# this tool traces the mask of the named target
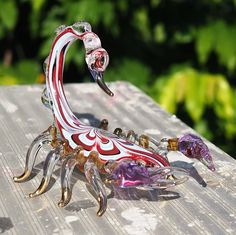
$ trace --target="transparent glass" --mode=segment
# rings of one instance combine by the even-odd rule
[[[109,56],[106,50],[102,48],[101,41],[97,35],[93,32],[90,24],[86,22],[77,22],[70,26],[63,25],[57,28],[55,38],[52,44],[50,53],[45,61],[43,66],[46,79],[46,86],[42,94],[41,98],[43,105],[50,109],[53,119],[53,125],[47,130],[34,139],[28,150],[26,157],[25,171],[22,175],[14,178],[14,182],[21,182],[29,178],[32,172],[38,153],[43,145],[50,144],[51,149],[45,159],[43,170],[43,177],[39,186],[29,197],[33,197],[42,194],[48,187],[53,172],[56,165],[61,161],[61,184],[62,196],[58,205],[62,207],[67,205],[72,197],[71,177],[76,165],[85,175],[87,180],[95,194],[99,205],[97,215],[100,216],[106,211],[107,205],[107,197],[105,187],[101,175],[105,173],[105,183],[110,183],[118,187],[125,188],[164,189],[183,183],[187,180],[189,176],[194,177],[200,184],[204,186],[203,181],[196,171],[184,169],[172,166],[168,160],[168,151],[179,151],[187,157],[197,159],[207,166],[210,170],[214,171],[215,169],[209,150],[201,138],[191,134],[187,134],[179,138],[163,138],[160,142],[144,134],[140,135],[136,134],[133,130],[124,133],[121,128],[116,128],[113,133],[108,132],[108,122],[105,118],[98,127],[93,127],[83,123],[75,116],[68,103],[65,95],[63,83],[63,75],[65,56],[71,44],[78,40],[82,41],[85,49],[85,59],[88,69],[94,80],[106,94],[112,97],[113,93],[104,81],[103,75],[109,63]]]

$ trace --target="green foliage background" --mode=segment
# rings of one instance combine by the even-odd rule
[[[80,20],[85,20],[91,23],[93,30],[101,36],[104,47],[109,51],[111,61],[105,77],[107,81],[126,80],[131,82],[145,91],[170,112],[174,113],[185,122],[234,157],[234,146],[236,142],[236,80],[235,76],[236,68],[236,0],[121,0],[117,1],[107,0],[60,0],[56,1],[36,0],[0,0],[0,85],[5,85],[43,82],[42,64],[49,52],[55,29],[62,24],[68,25]],[[66,64],[66,82],[78,82],[89,81],[89,76],[84,65],[84,55],[80,52],[79,43],[70,49]]]

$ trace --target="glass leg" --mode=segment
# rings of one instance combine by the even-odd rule
[[[22,182],[28,179],[30,176],[34,166],[36,158],[37,158],[39,150],[40,150],[43,145],[48,144],[51,142],[51,137],[48,129],[34,139],[29,148],[27,152],[26,158],[25,169],[23,174],[22,175],[13,177],[14,182]]]
[[[38,188],[35,192],[29,194],[30,199],[31,198],[39,195],[45,192],[49,184],[53,171],[55,166],[61,158],[60,151],[62,150],[62,146],[58,146],[58,147],[50,151],[45,160],[43,170],[43,177],[40,184]]]
[[[100,174],[96,165],[95,162],[89,159],[88,159],[84,166],[85,175],[89,183],[93,189],[97,196],[97,198],[99,205],[99,210],[98,208],[97,215],[101,217],[106,210],[107,206],[107,197],[106,192],[101,179]]]

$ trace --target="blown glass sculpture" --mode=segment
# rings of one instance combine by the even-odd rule
[[[43,104],[51,110],[54,120],[53,124],[46,130],[36,137],[29,147],[26,157],[25,169],[23,174],[14,178],[14,182],[22,182],[28,180],[31,174],[39,151],[44,145],[49,144],[51,148],[44,162],[43,173],[43,177],[39,186],[33,193],[29,194],[30,197],[34,197],[44,193],[48,186],[55,166],[60,162],[61,172],[61,187],[62,195],[58,205],[62,208],[69,203],[72,196],[72,189],[70,184],[72,172],[76,166],[84,173],[89,183],[96,194],[99,207],[96,215],[100,216],[106,211],[107,205],[107,197],[105,189],[105,184],[111,184],[117,187],[128,188],[163,189],[180,184],[186,181],[191,174],[188,170],[171,166],[167,158],[168,151],[181,151],[185,156],[198,159],[211,170],[215,170],[210,153],[207,147],[200,138],[192,134],[188,134],[179,138],[167,139],[163,139],[159,142],[150,137],[143,135],[139,136],[132,131],[125,133],[119,128],[116,128],[113,133],[107,132],[108,122],[106,119],[102,120],[99,127],[93,127],[85,124],[76,117],[68,105],[65,95],[63,85],[63,75],[64,61],[67,51],[71,44],[78,39],[83,42],[85,49],[85,58],[89,71],[94,79],[104,92],[110,96],[114,96],[112,92],[104,82],[103,78],[103,74],[109,62],[109,57],[107,51],[101,47],[101,42],[98,36],[93,32],[89,23],[85,22],[78,22],[70,26],[61,26],[57,29],[55,38],[53,42],[49,56],[45,61],[44,68],[46,79],[46,87],[41,96]],[[105,182],[102,182],[101,174],[105,175]],[[176,179],[176,174],[181,176]]]

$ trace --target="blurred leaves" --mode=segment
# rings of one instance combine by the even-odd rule
[[[147,41],[151,39],[150,29],[149,22],[148,12],[146,7],[141,7],[134,12],[133,25],[141,34],[142,38]]]
[[[207,124],[202,119],[206,110],[210,108],[214,110],[222,125],[223,124],[224,131],[229,138],[236,134],[236,127],[235,123],[236,111],[234,91],[231,88],[225,76],[216,74],[211,74],[203,72],[200,72],[188,66],[177,66],[172,69],[170,73],[157,79],[154,88],[154,93],[157,94],[156,98],[165,109],[171,112],[175,113],[177,108],[182,105],[183,105],[188,114],[201,132],[202,132],[205,127],[207,130]],[[161,88],[159,85],[161,83]]]
[[[49,54],[55,31],[57,27],[64,24],[69,25],[81,20],[85,20],[91,23],[94,32],[99,35],[104,46],[110,54],[110,65],[105,74],[105,79],[111,81],[121,80],[129,81],[142,89],[151,96],[170,112],[175,113],[184,121],[205,136],[232,153],[236,139],[236,81],[235,77],[236,67],[236,0],[167,1],[158,0],[140,1],[121,0],[117,1],[107,0],[60,0],[56,1],[36,0],[0,0],[0,56],[0,85],[21,84],[43,82],[42,63]],[[65,73],[68,82],[87,81],[89,74],[86,70],[82,43],[72,44],[66,58]]]
[[[12,30],[15,26],[17,21],[18,13],[18,12],[15,1],[13,0],[4,1],[6,0],[0,0],[0,28],[7,30]],[[1,32],[0,35],[0,37],[3,36],[3,32]]]
[[[111,81],[116,81],[120,80],[124,81],[128,81],[135,85],[139,87],[143,90],[147,92],[149,91],[148,81],[152,80],[151,79],[151,72],[148,66],[134,59],[125,59],[121,61],[120,61],[118,65],[114,69],[110,70],[107,71],[105,76]]]
[[[235,70],[236,66],[236,27],[234,23],[234,25],[228,24],[221,20],[211,22],[199,28],[196,32],[196,50],[198,54],[199,60],[202,63],[206,63],[211,53],[214,52],[216,53],[218,57],[219,63],[227,68],[231,72]]]
[[[100,23],[101,23],[106,27],[111,27],[111,32],[112,31],[112,27],[111,26],[115,23],[115,18],[114,5],[112,1],[108,1],[90,0],[91,1],[83,0],[79,1],[69,0],[61,0],[62,3],[65,8],[65,18],[66,22],[71,23],[81,20],[85,20],[91,23],[91,25],[96,25]]]
[[[26,60],[22,60],[15,65],[17,66],[12,67],[1,65],[0,66],[0,85],[7,85],[20,84],[24,84],[40,82],[44,82],[44,79],[41,73],[40,68],[37,62]]]
[[[154,38],[156,41],[156,42],[160,43],[164,42],[166,38],[166,34],[164,26],[164,24],[160,23],[158,24],[154,27]]]
[[[40,11],[43,6],[43,5],[45,2],[45,0],[29,0],[31,3],[33,12],[35,13]]]

